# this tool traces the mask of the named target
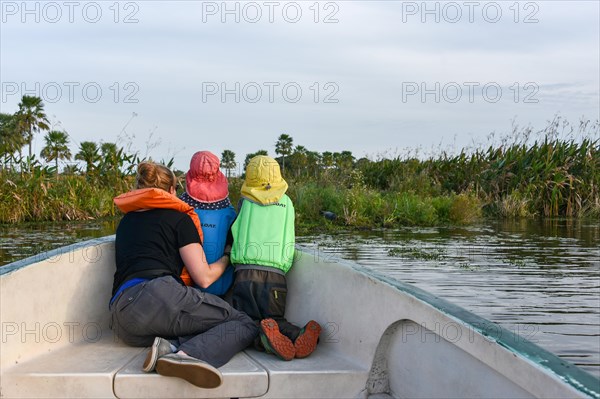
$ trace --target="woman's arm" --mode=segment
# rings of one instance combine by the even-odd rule
[[[211,264],[207,263],[204,251],[202,247],[199,243],[192,243],[180,248],[179,252],[184,264],[193,280],[196,284],[202,288],[206,288],[218,279],[223,273],[229,262],[229,258],[227,255],[223,256],[218,260]]]

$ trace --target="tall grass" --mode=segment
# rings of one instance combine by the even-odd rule
[[[131,179],[124,178],[121,184],[114,185],[92,184],[85,176],[73,175],[62,176],[58,181],[54,175],[43,169],[38,169],[31,174],[25,175],[4,172],[0,181],[0,223],[14,223],[36,221],[81,220],[112,216],[118,213],[112,201],[113,197],[129,189]]]
[[[483,217],[517,218],[528,217],[600,217],[600,132],[598,122],[581,124],[577,134],[558,134],[565,124],[556,119],[533,140],[531,131],[526,129],[501,139],[499,143],[473,149],[462,149],[457,155],[442,151],[426,159],[411,157],[398,157],[373,161],[362,159],[354,164],[327,165],[316,163],[311,174],[291,173],[286,178],[289,184],[288,194],[295,203],[298,225],[313,228],[339,226],[350,226],[358,228],[393,227],[404,225],[469,224]],[[53,168],[35,167],[30,174],[0,169],[0,223],[32,221],[98,218],[117,214],[112,202],[113,197],[133,187],[132,165],[127,171],[101,175],[62,175],[57,180]],[[233,205],[237,205],[243,180],[239,178],[230,178],[230,195]],[[332,220],[323,217],[324,210],[337,216]]]
[[[463,149],[458,155],[450,156],[445,153],[425,160],[405,159],[382,160],[363,164],[362,171],[368,186],[379,190],[393,192],[412,192],[421,196],[466,195],[478,199],[487,215],[506,217],[542,216],[547,217],[580,217],[600,215],[600,139],[588,137],[579,140],[571,139],[565,140],[547,135],[543,138],[529,143],[523,140],[471,151]],[[598,129],[596,124],[595,131],[596,138]]]
[[[308,224],[326,225],[333,222],[327,222],[320,212],[325,211],[331,212],[337,216],[333,223],[341,225],[362,228],[380,227],[385,228],[407,225],[432,226],[438,224],[465,224],[473,222],[481,217],[481,205],[476,197],[465,194],[457,195],[423,196],[408,192],[384,192],[363,186],[355,186],[350,188],[314,183],[291,183],[288,193],[295,205],[297,222],[301,224]]]

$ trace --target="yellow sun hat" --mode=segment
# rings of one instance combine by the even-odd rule
[[[246,177],[241,189],[241,195],[250,200],[263,205],[267,205],[277,203],[285,193],[288,187],[287,182],[282,178],[279,163],[274,159],[265,155],[260,155],[251,159],[246,168]]]

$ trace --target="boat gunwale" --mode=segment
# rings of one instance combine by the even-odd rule
[[[116,239],[114,234],[112,235],[86,240],[78,242],[46,251],[0,266],[0,276],[14,272],[30,265],[51,259],[58,256],[61,256],[79,249],[112,242]]]

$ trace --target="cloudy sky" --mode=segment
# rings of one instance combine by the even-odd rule
[[[246,154],[264,148],[274,155],[274,143],[282,132],[293,136],[294,143],[318,152],[351,150],[357,158],[454,149],[480,144],[511,131],[512,123],[541,130],[556,114],[576,125],[581,118],[598,120],[600,105],[600,10],[598,1],[475,1],[471,2],[401,1],[225,1],[115,1],[29,2],[1,0],[0,54],[1,112],[14,113],[22,94],[41,96],[53,127],[68,132],[74,154],[82,141],[115,142],[158,160],[175,157],[175,167],[186,170],[193,152],[207,149],[219,154],[225,149],[233,150],[241,162]],[[37,136],[33,145],[37,154],[43,148],[43,137]]]

